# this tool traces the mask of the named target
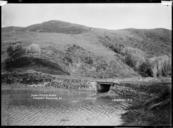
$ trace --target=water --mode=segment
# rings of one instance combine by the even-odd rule
[[[121,119],[121,114],[125,112],[124,105],[126,105],[126,101],[122,100],[116,100],[115,96],[112,96],[108,94],[97,94],[93,91],[80,91],[60,89],[55,89],[53,88],[47,89],[39,87],[34,89],[33,88],[27,89],[16,89],[18,88],[13,89],[1,90],[1,96],[2,100],[1,101],[1,121],[2,125],[120,125],[124,122]]]

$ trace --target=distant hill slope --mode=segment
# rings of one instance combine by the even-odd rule
[[[7,57],[6,48],[14,42],[19,41],[21,42],[22,46],[26,48],[32,44],[36,44],[40,47],[41,51],[40,59],[45,59],[50,62],[56,64],[60,67],[63,72],[68,72],[67,74],[80,76],[97,77],[103,78],[118,77],[128,77],[139,76],[139,74],[126,64],[122,60],[120,55],[109,48],[110,45],[119,44],[123,44],[125,47],[128,46],[141,49],[145,52],[150,56],[156,56],[164,54],[171,54],[171,31],[166,29],[131,29],[111,30],[92,28],[80,25],[59,21],[50,21],[42,23],[33,25],[24,28],[20,27],[10,27],[2,28],[2,34],[1,32],[2,39],[1,46],[1,62],[2,64]]]
[[[95,32],[96,34],[99,33],[98,35],[101,37],[101,40],[103,44],[107,43],[114,44],[118,43],[127,46],[129,46],[141,49],[142,50],[151,55],[156,55],[169,54],[171,53],[171,43],[172,37],[171,35],[172,31],[165,29],[160,28],[156,29],[124,29],[111,31],[107,30],[107,31],[100,32],[101,30]]]
[[[59,21],[51,20],[53,21],[50,21],[39,24],[32,25],[25,28],[26,31],[44,32],[53,32],[57,33],[72,34],[79,34],[85,32],[86,32],[90,29],[89,28],[81,25],[78,25],[70,23]]]

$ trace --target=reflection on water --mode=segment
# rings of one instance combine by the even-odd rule
[[[90,91],[86,91],[64,90],[65,89],[41,90],[37,89],[37,90],[32,89],[28,90],[20,90],[16,89],[14,90],[7,90],[2,91],[2,103],[1,107],[2,111],[1,117],[2,125],[120,125],[122,122],[121,118],[121,114],[124,113],[124,109],[125,101],[116,101],[113,97],[106,94],[102,95],[98,95],[94,92]]]

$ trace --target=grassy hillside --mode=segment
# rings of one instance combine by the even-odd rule
[[[171,35],[172,31],[165,29],[160,28],[156,29],[126,29],[110,31],[106,30],[103,32],[99,34],[98,34],[101,42],[105,45],[119,44],[122,44],[126,46],[129,46],[141,49],[142,50],[152,56],[166,54],[170,54],[171,52],[171,42],[172,38]],[[97,30],[96,33],[98,33],[99,32]],[[100,35],[104,35],[105,36],[100,36]]]
[[[40,50],[39,56],[34,54],[30,54],[26,53],[26,55],[32,58],[32,64],[28,64],[27,68],[49,73],[51,74],[53,73],[59,75],[63,73],[75,76],[80,76],[100,78],[128,77],[139,76],[139,74],[131,67],[124,62],[124,56],[118,52],[119,46],[137,48],[143,51],[149,57],[161,55],[165,54],[170,56],[171,52],[171,31],[166,29],[147,29],[149,30],[141,29],[131,29],[115,30],[111,30],[92,28],[80,25],[59,21],[50,21],[42,23],[33,25],[24,28],[20,27],[9,27],[3,28],[1,33],[2,39],[1,46],[1,64],[8,58],[7,52],[7,48],[11,45],[17,42],[21,42],[22,47],[26,49],[32,46],[33,44],[39,46]],[[37,66],[40,65],[40,61],[35,61],[35,56],[39,60],[45,60],[43,65],[41,63],[41,68]],[[20,66],[18,68],[24,69],[24,67]],[[15,66],[13,70],[16,70]],[[47,66],[50,64],[52,66]]]
[[[87,27],[85,27],[81,25],[78,25],[70,23],[59,21],[51,20],[53,21],[50,21],[39,24],[32,25],[25,28],[23,29],[27,31],[43,32],[53,32],[57,33],[72,34],[79,34],[85,32],[86,32],[90,29]]]

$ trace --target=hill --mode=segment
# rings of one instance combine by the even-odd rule
[[[169,30],[160,28],[156,29],[130,29],[112,30],[93,28],[61,21],[56,21],[52,20],[38,24],[36,24],[26,27],[10,27],[2,28],[1,57],[1,63],[4,64],[4,61],[8,58],[7,51],[6,53],[8,47],[18,42],[25,48],[27,49],[35,45],[40,48],[40,52],[30,53],[26,53],[25,57],[32,57],[32,66],[30,65],[13,68],[13,70],[21,69],[22,70],[27,68],[36,70],[37,71],[46,72],[51,74],[52,69],[58,71],[53,73],[59,75],[64,74],[68,74],[74,76],[82,76],[100,78],[128,77],[140,76],[138,72],[137,72],[123,61],[123,55],[116,51],[119,47],[119,46],[136,48],[146,53],[147,57],[159,56],[164,54],[171,55],[171,31]],[[42,61],[37,60],[45,60],[43,65],[41,64],[42,68],[37,67]],[[47,65],[54,65],[53,67]],[[4,67],[2,67],[4,71]]]
[[[79,34],[83,32],[87,32],[89,29],[89,28],[84,26],[70,23],[66,22],[58,21],[55,20],[51,20],[51,21],[40,23],[42,24],[36,24],[29,26],[24,29],[27,31],[43,32],[53,32],[57,33],[72,34]]]

